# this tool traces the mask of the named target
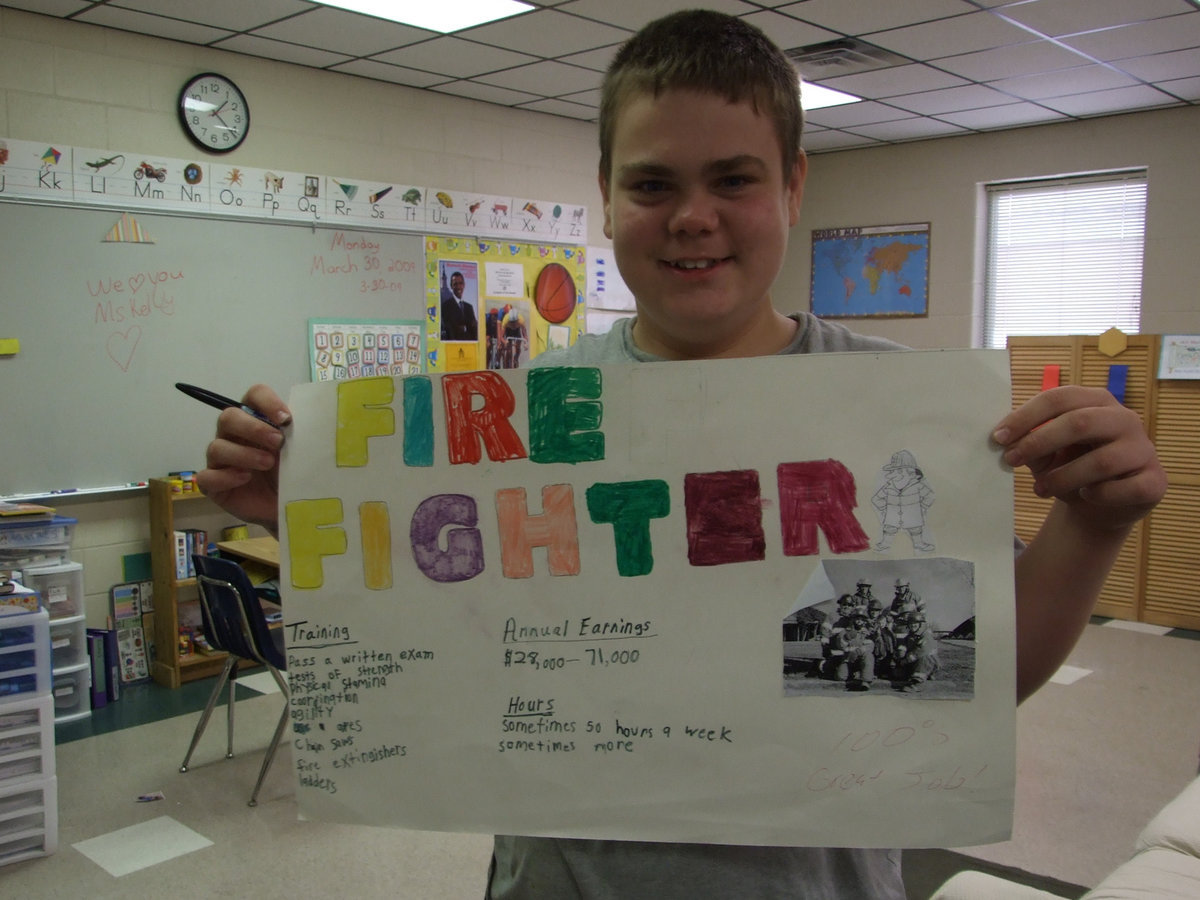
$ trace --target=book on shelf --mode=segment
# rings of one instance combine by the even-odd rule
[[[206,530],[200,529],[182,529],[174,532],[174,545],[176,578],[180,580],[195,577],[195,568],[192,559],[192,554],[207,555],[208,535]]]
[[[50,520],[55,512],[55,508],[34,503],[22,501],[8,501],[0,500],[0,519],[18,519],[22,521]]]

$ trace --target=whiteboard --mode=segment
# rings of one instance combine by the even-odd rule
[[[17,338],[20,352],[0,359],[0,496],[127,485],[172,471],[202,468],[217,413],[173,389],[176,381],[191,382],[235,398],[256,381],[271,384],[285,396],[291,385],[309,380],[307,321],[311,317],[423,319],[423,237],[415,235],[133,212],[120,236],[148,238],[153,243],[105,239],[123,216],[119,211],[0,202],[0,338]]]

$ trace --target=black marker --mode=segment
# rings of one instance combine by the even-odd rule
[[[199,387],[184,383],[176,383],[175,387],[186,394],[206,404],[218,409],[237,408],[259,420],[277,429],[282,427],[269,420],[264,414],[238,401]]]

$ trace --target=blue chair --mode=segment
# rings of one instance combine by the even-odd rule
[[[281,629],[272,630],[266,621],[259,596],[242,567],[228,559],[195,555],[193,559],[197,573],[204,634],[211,648],[228,653],[225,664],[198,723],[180,771],[186,773],[193,753],[204,731],[223,688],[228,684],[228,737],[226,758],[232,758],[235,686],[240,662],[261,664],[272,674],[284,697],[285,703],[277,726],[268,748],[248,805],[256,807],[258,795],[288,722],[288,686],[281,673],[287,669]]]

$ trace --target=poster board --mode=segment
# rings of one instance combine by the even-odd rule
[[[289,400],[296,419],[285,446],[282,479],[282,571],[297,794],[304,816],[426,829],[572,837],[823,846],[960,846],[1006,839],[1013,809],[1015,705],[1011,477],[988,442],[989,429],[1009,405],[1007,356],[999,350],[813,356],[471,373],[298,386]],[[870,679],[847,659],[829,667],[821,638],[847,632],[835,604],[866,579],[904,624],[892,636],[913,649],[918,611],[934,641],[915,659]],[[892,495],[915,488],[921,519],[897,518]],[[941,662],[929,669],[930,645]]]

